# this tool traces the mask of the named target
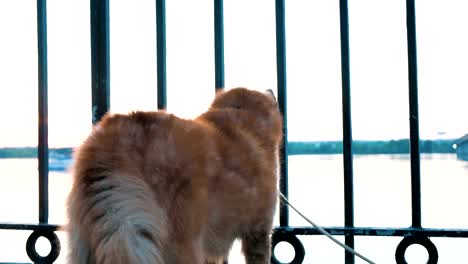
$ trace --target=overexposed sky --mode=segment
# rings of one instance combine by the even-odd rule
[[[405,138],[409,136],[406,37],[404,0],[349,0],[353,134],[355,139],[384,139]],[[289,140],[340,140],[342,133],[339,22],[339,0],[295,0],[286,2],[287,61]],[[468,3],[464,0],[420,0],[416,2],[417,15],[419,88],[420,100],[420,130],[422,138],[459,137],[468,132],[466,99],[468,95],[468,50],[467,17]],[[89,13],[89,1],[77,0],[48,0],[49,106],[49,140],[51,146],[74,146],[80,143],[91,129],[91,103]],[[37,141],[37,74],[36,1],[32,0],[0,1],[0,125],[0,146],[34,146]],[[167,46],[168,110],[184,117],[194,117],[206,109],[214,95],[213,5],[213,1],[166,0]],[[156,110],[156,47],[155,0],[114,1],[110,2],[111,70],[111,111]],[[276,87],[275,33],[274,0],[225,0],[225,51],[226,87],[243,86],[262,90]]]

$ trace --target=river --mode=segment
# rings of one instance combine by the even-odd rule
[[[354,155],[354,183],[355,225],[365,227],[408,227],[411,223],[410,160],[408,155]],[[342,226],[344,221],[342,155],[289,156],[289,185],[290,201],[315,222],[324,226]],[[468,228],[468,212],[466,204],[468,200],[468,162],[459,161],[453,154],[426,154],[421,156],[421,175],[422,223],[424,227],[437,228]],[[0,159],[0,222],[36,223],[38,214],[37,161],[33,159]],[[66,222],[65,209],[65,200],[71,185],[71,178],[69,172],[51,171],[49,179],[49,197],[50,203],[49,223],[62,224]],[[394,263],[394,252],[402,237],[356,237],[356,249],[362,254],[378,263]],[[304,263],[345,263],[343,250],[322,236],[300,237],[306,250],[306,258]],[[29,261],[24,248],[29,231],[12,231],[0,230],[0,262],[24,262]],[[468,263],[468,239],[440,238],[432,238],[439,251],[439,263]],[[411,246],[407,252],[408,263],[426,263],[427,254],[421,246]],[[231,264],[243,263],[239,253],[240,247],[236,243],[230,256]],[[64,232],[58,232],[62,245],[62,252],[56,263],[64,263],[66,253],[65,236]],[[290,226],[307,226],[307,223],[291,211],[290,216]],[[292,257],[287,247],[283,245],[277,251],[284,261]],[[37,246],[46,252],[48,247],[46,242]],[[364,263],[357,259],[356,263]]]

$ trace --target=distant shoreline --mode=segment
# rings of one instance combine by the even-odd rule
[[[365,155],[382,154],[409,154],[409,139],[399,139],[401,140],[361,141],[353,141],[353,153]],[[289,155],[313,155],[342,154],[342,141],[294,141],[288,143],[287,150]],[[456,139],[442,140],[420,140],[420,153],[455,153],[455,149],[452,147]],[[37,148],[33,147],[6,147],[0,149],[0,159],[15,158],[37,158]],[[49,148],[49,157],[55,159],[71,159],[74,148]]]
[[[398,140],[389,140],[369,141],[359,140],[353,141],[353,154],[362,155],[389,154],[410,154],[410,144],[409,139],[400,139]],[[301,155],[308,154],[310,155],[343,154],[343,146],[342,141],[324,141],[320,142],[288,142],[288,155]],[[420,140],[420,153],[438,153],[440,154],[457,153],[453,146],[457,139],[444,139],[442,140]]]
[[[0,159],[13,158],[37,158],[37,147],[6,147],[4,148],[0,148]],[[73,148],[49,148],[49,157],[59,159],[68,159],[72,158]]]

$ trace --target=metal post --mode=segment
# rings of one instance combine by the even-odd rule
[[[156,16],[157,38],[157,89],[158,109],[165,109],[167,106],[167,102],[166,87],[167,83],[166,72],[166,29],[165,0],[156,0]]]
[[[286,53],[285,30],[285,5],[284,0],[276,0],[276,6],[275,10],[276,14],[276,47],[277,69],[277,78],[278,100],[279,107],[283,117],[284,128],[283,135],[283,147],[280,154],[280,159],[282,162],[280,168],[280,190],[286,198],[288,195],[288,172],[287,131],[287,94],[286,90],[287,86],[286,77]],[[289,209],[287,205],[282,203],[280,206],[280,226],[289,226]]]
[[[97,123],[110,108],[110,69],[109,60],[110,62],[109,49],[109,0],[90,0],[91,22],[91,58],[92,80],[92,118],[93,124]]]
[[[215,57],[215,91],[225,88],[224,67],[224,27],[223,4],[223,0],[214,0],[214,35]]]
[[[38,133],[38,162],[39,184],[39,223],[48,223],[48,174],[49,170],[48,165],[48,86],[47,36],[47,23],[46,0],[37,0],[37,20],[38,54],[38,118],[39,122]]]
[[[408,72],[409,84],[409,108],[410,130],[410,145],[411,167],[411,185],[412,207],[412,227],[421,227],[421,194],[420,171],[419,131],[418,97],[417,65],[416,33],[415,16],[415,0],[407,0],[406,3],[407,27]]]
[[[349,31],[348,4],[347,0],[340,0],[340,23],[341,45],[341,61],[342,83],[342,102],[343,124],[343,152],[344,180],[345,228],[354,227],[354,215],[353,164],[352,137],[351,106],[350,76]],[[345,244],[354,249],[354,235],[345,235]],[[354,255],[347,252],[345,254],[345,263],[354,263],[355,261]]]

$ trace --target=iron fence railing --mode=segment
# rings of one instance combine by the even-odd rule
[[[407,38],[409,89],[410,147],[411,167],[411,186],[412,222],[410,227],[404,228],[355,227],[354,222],[353,179],[353,147],[351,119],[349,35],[348,25],[348,0],[339,0],[340,12],[343,134],[344,200],[344,225],[340,227],[326,227],[325,229],[333,235],[345,236],[345,244],[354,248],[354,236],[390,236],[403,237],[395,252],[396,263],[406,263],[404,255],[406,250],[410,245],[419,244],[428,250],[429,263],[438,263],[437,248],[428,237],[468,237],[468,229],[442,229],[424,228],[421,224],[421,195],[418,108],[418,96],[415,9],[415,0],[406,0]],[[48,224],[48,150],[47,35],[47,23],[46,0],[37,0],[38,66],[38,111],[39,115],[38,144],[39,178],[39,215],[38,224],[0,223],[0,229],[19,230],[33,230],[26,243],[27,254],[34,263],[53,263],[60,253],[60,242],[55,233],[60,226]],[[90,0],[91,32],[92,104],[92,122],[96,123],[109,110],[110,104],[109,51],[109,0]],[[285,0],[275,0],[276,26],[277,85],[279,106],[284,118],[284,142],[287,142],[287,100],[285,14]],[[166,108],[166,47],[165,0],[156,0],[157,54],[157,89],[158,109]],[[321,235],[315,228],[289,226],[289,214],[287,205],[280,204],[280,226],[276,227],[273,236],[273,247],[281,241],[289,242],[295,250],[295,256],[291,263],[303,263],[305,251],[297,235]],[[224,55],[223,0],[214,0],[215,90],[224,88]],[[288,156],[287,143],[281,151],[282,162],[280,184],[280,190],[287,198],[288,194]],[[51,245],[51,251],[46,257],[36,253],[35,244],[39,237],[46,237]],[[344,263],[354,263],[356,258],[352,255],[346,252]],[[272,263],[280,263],[273,255]]]

